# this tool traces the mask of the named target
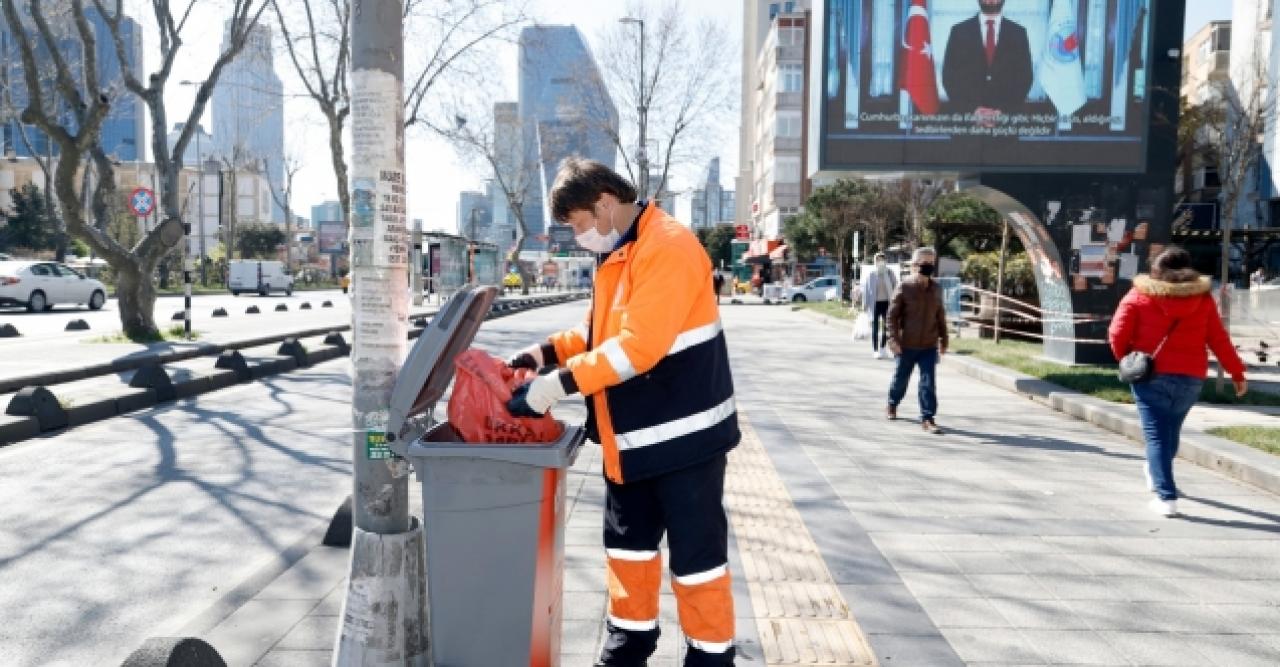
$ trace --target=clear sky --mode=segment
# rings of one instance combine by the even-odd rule
[[[427,229],[454,229],[458,191],[479,188],[485,176],[456,158],[451,147],[429,136],[415,133],[406,138],[410,219],[422,218]],[[277,53],[276,69],[286,85],[286,152],[297,155],[304,165],[295,182],[295,207],[298,214],[310,217],[310,206],[336,197],[323,122],[311,101],[301,95],[302,90],[284,54]],[[216,55],[229,0],[206,0],[197,3],[185,33],[184,57],[177,63],[167,98],[171,124],[185,119],[194,91],[176,85],[177,80],[202,78]],[[543,23],[575,23],[591,43],[602,28],[623,16],[629,3],[625,0],[595,0],[591,2],[566,2],[555,0],[535,0],[534,15]],[[735,55],[725,66],[739,73],[743,0],[701,0],[682,3],[692,15],[723,20],[734,43],[729,51]],[[1232,0],[1187,0],[1187,36],[1211,20],[1230,19]],[[738,163],[736,121],[735,115],[720,151],[722,183],[731,188]],[[148,72],[155,68],[158,57],[153,21],[143,20]],[[515,76],[516,50],[513,44],[506,49],[508,99],[516,100]],[[676,186],[688,186],[707,161],[702,160],[677,175]],[[149,17],[150,2],[126,0],[126,8],[134,17]],[[211,130],[211,117],[206,110],[204,126]],[[637,0],[643,3],[661,4],[662,0]]]

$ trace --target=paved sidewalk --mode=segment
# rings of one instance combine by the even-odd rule
[[[745,424],[743,445],[732,455],[726,497],[734,539],[732,554],[742,665],[1231,665],[1280,665],[1280,498],[1182,461],[1176,467],[1185,517],[1169,520],[1150,514],[1140,472],[1141,450],[1134,442],[958,373],[946,360],[940,368],[940,422],[948,434],[928,437],[917,424],[912,394],[903,405],[898,423],[883,419],[884,396],[893,364],[872,359],[841,330],[785,308],[726,308],[723,312]],[[318,548],[238,611],[204,633],[233,665],[327,665],[345,589],[346,552]],[[600,645],[605,602],[600,531],[603,497],[598,448],[588,447],[570,475],[562,652],[564,667],[589,665]],[[650,665],[676,666],[681,645],[668,586],[664,584],[661,652]],[[580,403],[556,407],[562,419],[581,419]]]

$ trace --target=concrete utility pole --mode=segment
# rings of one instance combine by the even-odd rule
[[[391,453],[386,437],[391,396],[407,344],[408,286],[408,232],[405,222],[405,196],[403,122],[403,27],[402,0],[354,0],[350,19],[351,57],[351,261],[353,295],[353,469],[354,473],[352,561],[332,664],[342,666],[427,665],[425,554],[422,526],[408,515],[409,464]]]
[[[647,199],[649,195],[649,163],[647,155],[647,105],[645,95],[645,42],[644,19],[624,17],[619,22],[634,24],[639,27],[639,66],[638,113],[639,117],[637,162],[640,170],[639,187],[641,199]]]

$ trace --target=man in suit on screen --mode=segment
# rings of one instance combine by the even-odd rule
[[[943,67],[943,80],[952,113],[973,114],[980,125],[991,126],[1000,115],[1021,112],[1033,82],[1032,60],[1026,28],[1003,16],[1004,0],[977,0],[980,9],[977,15],[954,26],[947,45]]]

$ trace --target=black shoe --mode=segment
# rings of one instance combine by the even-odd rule
[[[594,667],[646,667],[648,658],[655,652],[660,634],[660,629],[645,631],[629,631],[621,629],[606,621],[607,636],[600,657]]]
[[[734,660],[736,652],[736,647],[731,647],[724,653],[708,653],[689,646],[686,651],[683,667],[732,667],[734,664]]]
[[[898,418],[896,406],[889,405],[886,409],[886,416],[888,420],[893,421]]]

